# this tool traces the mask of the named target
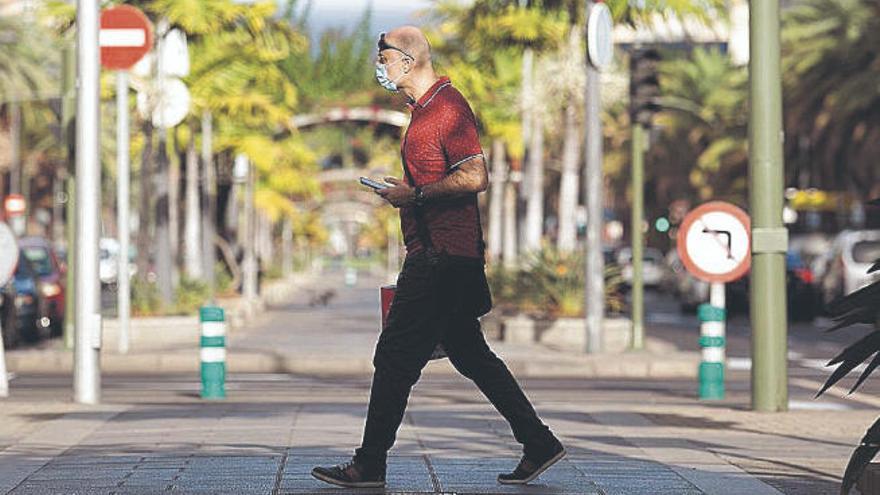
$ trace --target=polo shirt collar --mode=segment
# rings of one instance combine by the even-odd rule
[[[442,89],[452,84],[451,83],[450,77],[444,76],[438,79],[418,101],[410,104],[411,108],[423,108],[427,106]]]

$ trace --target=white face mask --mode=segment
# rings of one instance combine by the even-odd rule
[[[385,89],[392,92],[398,92],[397,82],[406,74],[401,74],[401,76],[394,80],[391,80],[388,75],[388,67],[392,66],[404,60],[404,58],[401,58],[390,64],[386,64],[376,63],[376,72],[375,74],[377,82]]]

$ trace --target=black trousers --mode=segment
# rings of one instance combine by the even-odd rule
[[[455,281],[469,278],[460,276],[463,270],[483,269],[482,265],[446,266],[441,270],[434,269],[422,252],[407,256],[397,282],[397,288],[387,321],[377,344],[373,361],[375,368],[362,446],[355,451],[355,460],[373,466],[385,466],[387,452],[395,442],[397,431],[402,421],[410,392],[439,342],[443,345],[450,361],[460,373],[474,382],[481,391],[509,423],[516,440],[522,444],[525,455],[539,457],[556,444],[556,438],[538,417],[533,407],[502,360],[491,351],[484,338],[477,318],[464,312],[448,311],[452,307],[461,307],[454,298],[466,292]]]

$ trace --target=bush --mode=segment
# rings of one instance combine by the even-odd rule
[[[181,315],[188,315],[196,313],[200,307],[206,304],[210,297],[210,290],[205,281],[182,278],[177,288],[175,296],[175,301],[170,313]]]
[[[161,303],[158,288],[154,282],[150,282],[139,277],[132,278],[132,292],[131,305],[133,316],[150,316],[158,314],[161,309]]]
[[[582,253],[563,253],[547,248],[526,258],[521,268],[506,269],[502,266],[489,267],[488,277],[496,308],[503,313],[523,312],[540,317],[584,317],[585,277],[585,260]],[[621,313],[625,308],[621,270],[617,265],[607,265],[605,269],[605,300],[606,310],[610,313]]]
[[[143,280],[135,277],[132,281],[132,312],[134,316],[152,316],[185,315],[193,314],[209,300],[209,287],[202,281],[183,278],[175,292],[174,300],[170,306],[163,306],[158,288],[156,283]]]

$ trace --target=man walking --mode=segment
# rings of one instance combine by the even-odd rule
[[[319,480],[345,487],[381,487],[385,485],[386,458],[402,420],[410,392],[439,343],[455,368],[463,375],[472,380],[508,422],[517,441],[523,445],[523,458],[512,472],[498,475],[499,483],[522,484],[530,482],[566,454],[560,442],[540,419],[504,363],[490,350],[482,334],[478,317],[489,311],[491,304],[484,268],[484,248],[476,194],[488,188],[487,166],[479,143],[476,120],[467,102],[446,77],[438,77],[433,68],[429,43],[419,28],[407,26],[380,35],[378,43],[377,80],[386,90],[403,92],[409,99],[412,118],[401,148],[406,181],[386,177],[391,187],[376,192],[399,210],[407,255],[397,282],[396,293],[376,348],[373,362],[375,369],[362,444],[350,462],[331,467],[315,467],[311,474]]]

